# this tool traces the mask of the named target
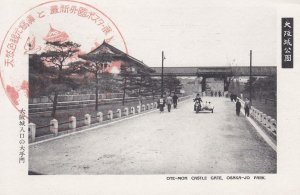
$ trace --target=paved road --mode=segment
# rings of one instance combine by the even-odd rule
[[[29,162],[29,170],[39,173],[48,174],[176,174],[242,173],[276,173],[276,152],[258,135],[253,127],[243,116],[235,116],[234,104],[224,98],[207,98],[203,99],[213,101],[216,109],[214,113],[203,113],[195,114],[192,109],[193,105],[192,99],[178,105],[178,109],[161,114],[157,111],[133,119],[129,119],[115,124],[94,130],[35,145],[30,145]]]

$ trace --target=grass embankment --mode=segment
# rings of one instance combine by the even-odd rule
[[[253,106],[262,112],[273,118],[277,120],[277,107],[275,102],[269,101],[266,102],[265,100],[252,100],[252,106]]]

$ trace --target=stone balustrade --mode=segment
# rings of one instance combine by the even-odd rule
[[[266,128],[268,130],[275,134],[276,134],[277,130],[277,121],[270,116],[262,112],[256,108],[252,106],[250,110],[250,116],[262,126]],[[241,104],[243,108],[245,103],[242,99],[238,98],[241,103]]]
[[[85,114],[83,119],[79,119],[79,120],[74,116],[70,116],[68,121],[59,124],[57,120],[53,118],[50,122],[50,124],[42,127],[36,127],[36,124],[32,123],[28,123],[29,131],[29,138],[30,142],[35,142],[36,138],[36,133],[37,129],[42,128],[50,127],[50,132],[51,132],[53,136],[58,136],[59,132],[58,126],[64,124],[68,124],[68,128],[71,130],[75,130],[79,127],[77,127],[77,122],[79,121],[83,121],[85,127],[86,126],[90,126],[91,124],[91,120],[92,116],[89,114]],[[123,112],[123,114],[121,109],[117,109],[115,114],[117,115],[117,118],[120,118],[129,116],[129,111],[131,116],[132,115],[133,115],[157,108],[157,102],[152,102],[154,103],[150,103],[136,106],[136,110],[135,107],[130,107],[130,111],[128,107],[125,107]],[[109,121],[113,120],[114,112],[111,110],[109,110],[105,119],[102,112],[97,112],[96,117],[95,115],[96,121],[96,123],[101,123],[104,121]],[[275,125],[269,125],[270,128],[276,129],[276,124],[276,120],[268,118],[269,122]],[[180,101],[190,98],[190,96],[186,97],[179,98],[182,100]]]

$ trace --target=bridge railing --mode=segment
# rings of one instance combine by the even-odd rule
[[[253,106],[251,106],[250,111],[250,115],[259,125],[264,127],[266,129],[271,133],[275,135],[276,137],[277,131],[277,123],[276,119],[273,118],[262,112]],[[242,99],[238,98],[241,103],[243,109],[245,104],[245,103]]]
[[[91,125],[96,126],[104,123],[105,122],[107,123],[122,118],[135,115],[153,110],[158,108],[157,102],[153,102],[145,104],[129,107],[125,107],[123,111],[120,109],[116,109],[116,111],[110,110],[107,113],[99,112],[94,116],[89,114],[85,114],[83,118],[78,119],[74,116],[70,116],[68,121],[58,123],[60,122],[55,119],[51,120],[49,125],[37,126],[33,123],[29,123],[28,126],[29,130],[28,131],[29,142],[31,143],[36,141],[36,139],[42,140],[68,133],[72,133],[72,132],[81,130],[87,127],[91,127]],[[43,128],[49,128],[50,134],[38,137],[36,137],[36,131]],[[179,103],[192,97],[192,96],[184,96],[179,98]],[[59,126],[61,129],[61,126],[68,124],[68,129],[59,132]],[[82,126],[77,122],[83,122]]]

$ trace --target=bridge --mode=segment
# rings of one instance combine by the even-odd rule
[[[256,115],[254,109],[251,113],[253,117],[235,116],[235,103],[224,97],[203,97],[203,101],[211,101],[215,105],[214,113],[209,112],[196,114],[193,110],[193,99],[188,99],[179,102],[177,109],[173,109],[169,112],[160,113],[160,111],[154,108],[119,118],[111,119],[107,122],[103,121],[99,124],[87,124],[85,130],[70,130],[69,134],[60,131],[61,135],[29,145],[29,171],[41,174],[90,174],[94,175],[101,174],[194,174],[265,173],[276,173],[276,146],[260,128],[258,128],[254,118],[262,118]]]
[[[204,67],[164,67],[164,76],[192,76],[213,77],[221,77],[242,76],[249,76],[250,72],[250,70],[248,66],[215,66],[206,67],[202,66]],[[252,69],[252,76],[272,76],[276,75],[276,70],[277,72],[276,66],[253,66]],[[154,76],[161,76],[161,67],[151,67],[151,69],[155,70],[156,71],[150,75]]]

